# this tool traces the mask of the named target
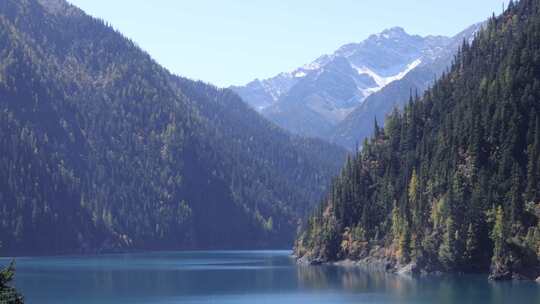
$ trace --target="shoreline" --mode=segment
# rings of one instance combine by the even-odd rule
[[[297,265],[314,266],[328,265],[347,268],[356,268],[371,272],[384,272],[390,274],[394,274],[399,276],[408,277],[440,276],[448,274],[467,274],[463,272],[451,272],[439,270],[428,270],[424,267],[419,266],[417,263],[413,262],[403,265],[401,265],[389,258],[385,258],[367,257],[360,260],[344,259],[343,260],[331,261],[311,260],[305,256],[299,258],[295,255],[291,255],[296,259]],[[490,278],[490,272],[480,272],[476,274],[484,274],[488,280],[496,282],[511,281],[526,281],[540,283],[540,276],[536,278],[528,278],[524,276],[520,276],[507,278],[497,279]]]

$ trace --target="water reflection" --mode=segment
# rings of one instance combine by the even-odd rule
[[[365,292],[371,292],[392,293],[398,295],[405,295],[416,292],[417,286],[417,281],[411,277],[399,276],[383,272],[368,272],[356,267],[326,266],[302,266],[296,267],[297,271],[299,283],[303,288],[318,289],[337,289],[345,291],[358,293]]]
[[[66,257],[18,259],[17,286],[24,292],[29,303],[235,303],[373,303],[377,304],[396,303],[472,303],[476,304],[491,303],[513,303],[517,304],[540,303],[540,285],[530,282],[489,283],[485,276],[446,276],[417,278],[403,277],[382,272],[367,272],[357,268],[330,266],[297,266],[289,256],[289,252],[260,251],[240,252],[174,252],[84,257]]]
[[[485,275],[453,275],[431,276],[416,278],[380,272],[369,272],[353,267],[321,266],[298,266],[297,271],[299,285],[303,288],[319,290],[337,290],[341,292],[362,295],[384,295],[371,303],[438,303],[442,304],[459,303],[493,303],[497,304],[512,303],[520,304],[535,303],[540,303],[540,285],[533,282],[490,282]]]

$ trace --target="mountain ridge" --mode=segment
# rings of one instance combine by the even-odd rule
[[[383,126],[387,115],[391,114],[394,108],[401,109],[408,102],[410,98],[417,94],[422,94],[427,89],[449,68],[457,50],[465,40],[470,43],[476,34],[485,24],[485,21],[471,26],[453,37],[446,52],[440,53],[438,57],[430,58],[405,75],[400,79],[388,84],[385,88],[374,93],[367,97],[363,103],[357,107],[342,121],[338,123],[326,137],[328,141],[339,144],[353,151],[357,145],[362,144],[364,140],[372,134],[374,130],[374,122],[375,118]]]
[[[331,54],[321,56],[312,62],[304,65],[290,72],[281,73],[274,77],[263,80],[255,80],[242,87],[231,87],[249,104],[273,122],[294,133],[329,140],[351,149],[353,145],[346,139],[338,138],[343,129],[340,125],[350,114],[363,105],[364,101],[374,94],[383,91],[388,85],[404,78],[412,71],[420,69],[425,70],[424,66],[429,65],[441,57],[446,57],[449,47],[454,51],[455,40],[462,37],[462,32],[454,37],[409,35],[402,27],[394,27],[372,35],[361,42],[343,45]],[[387,113],[376,113],[384,118]],[[362,141],[360,137],[354,136],[356,141]],[[394,103],[391,99],[386,103]],[[372,124],[373,117],[369,117]]]

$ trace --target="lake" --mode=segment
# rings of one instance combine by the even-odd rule
[[[473,275],[430,277],[416,279],[383,273],[368,273],[358,269],[329,266],[297,266],[288,251],[193,251],[189,252],[161,252],[91,256],[73,256],[17,258],[16,286],[24,293],[27,303],[113,303],[117,304],[130,303],[285,303],[412,303],[494,303],[533,304],[540,303],[540,285],[533,282],[489,282],[485,276]],[[9,259],[0,259],[3,266]]]

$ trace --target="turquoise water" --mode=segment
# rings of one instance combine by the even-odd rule
[[[166,252],[88,256],[17,258],[16,286],[24,293],[27,303],[164,303],[326,303],[468,303],[480,304],[485,303],[540,304],[540,285],[532,282],[513,282],[495,283],[487,281],[486,276],[450,276],[415,279],[380,273],[368,273],[361,270],[327,266],[297,266],[289,256],[290,251],[203,251],[199,252]],[[8,259],[0,259],[2,265],[7,263]]]

